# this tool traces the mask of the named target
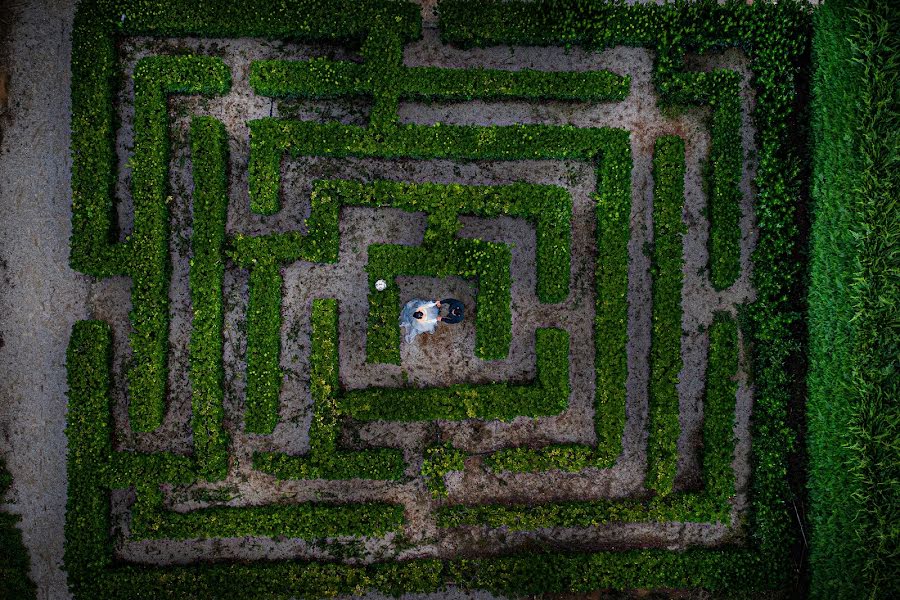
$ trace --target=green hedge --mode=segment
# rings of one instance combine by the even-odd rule
[[[752,508],[748,526],[760,557],[773,581],[784,581],[788,572],[788,546],[793,537],[785,499],[792,496],[784,475],[788,453],[796,451],[793,430],[787,423],[787,408],[798,379],[794,367],[802,353],[802,256],[799,250],[797,200],[800,196],[800,148],[804,140],[798,132],[796,87],[808,36],[810,7],[791,2],[718,5],[712,2],[624,7],[576,0],[553,4],[552,9],[547,2],[484,2],[475,7],[459,0],[444,0],[440,6],[442,39],[464,45],[511,44],[579,44],[599,49],[622,43],[656,47],[655,81],[664,103],[671,87],[678,88],[677,80],[687,51],[705,52],[715,48],[738,46],[746,51],[751,61],[756,104],[753,117],[757,132],[758,158],[756,212],[759,230],[752,279],[758,299],[742,313],[745,340],[750,346],[756,395],[752,458],[754,472],[750,493]]]
[[[360,44],[365,38],[374,20],[387,18],[400,39],[407,41],[419,38],[421,31],[420,10],[415,4],[390,0],[371,0],[361,3],[351,0],[291,0],[278,3],[261,3],[257,0],[225,0],[205,1],[186,4],[181,0],[152,0],[103,2],[94,0],[84,3],[83,13],[95,6],[111,5],[109,12],[96,14],[95,18],[104,18],[124,35],[145,35],[225,37],[258,37],[272,39],[289,39],[301,42],[334,41]]]
[[[441,36],[444,41],[469,46],[501,44],[526,45],[582,44],[599,50],[619,44],[644,45],[662,30],[668,34],[657,42],[658,55],[654,68],[654,79],[663,105],[710,105],[711,148],[705,174],[710,225],[709,248],[710,279],[717,291],[729,287],[740,274],[740,208],[743,153],[741,139],[740,75],[736,72],[720,69],[709,72],[684,72],[684,53],[689,50],[701,51],[728,45],[748,45],[735,35],[741,26],[766,10],[779,19],[779,9],[761,8],[754,16],[742,7],[717,7],[708,1],[658,8],[639,6],[620,12],[610,4],[593,3],[585,0],[539,1],[531,5],[487,2],[478,9],[477,23],[472,20],[470,3],[466,0],[444,0],[441,4]],[[713,41],[700,24],[705,22],[719,28]],[[787,19],[796,7],[788,6],[782,11]],[[757,35],[777,35],[774,31]]]
[[[602,224],[605,244],[623,260],[613,269],[604,259],[597,262],[610,290],[602,301],[604,315],[615,314],[602,324],[605,340],[596,342],[607,360],[597,360],[609,390],[625,381],[625,355],[610,356],[625,344],[628,214],[619,209],[622,200],[630,201],[630,156],[626,132],[609,129],[579,129],[568,126],[540,126],[483,127],[467,126],[401,126],[378,129],[267,118],[249,122],[251,137],[249,178],[251,193],[264,203],[277,202],[280,185],[280,162],[284,152],[297,156],[355,156],[513,160],[546,158],[598,160],[598,177],[606,177],[604,198],[615,210],[598,209],[598,219],[615,222],[623,234],[607,239],[609,228]],[[262,386],[248,386],[248,407],[259,407],[267,416],[258,431],[265,433],[277,422],[277,389],[281,386],[275,319],[280,319],[275,272],[255,283],[253,272],[275,262],[337,260],[337,220],[341,203],[373,205],[372,191],[385,191],[399,207],[421,208],[423,192],[446,191],[451,201],[459,192],[456,186],[415,186],[380,182],[373,188],[351,183],[321,182],[313,192],[306,236],[297,232],[254,237],[235,235],[229,254],[237,264],[251,268],[250,318],[271,324],[264,333],[270,339],[260,342],[253,369]],[[530,216],[540,210],[537,225],[541,240],[538,292],[551,301],[563,296],[562,280],[567,280],[568,242],[561,248],[550,245],[564,238],[562,226],[571,208],[556,201],[556,211],[541,211],[538,202],[524,201],[519,209],[507,204],[503,194],[505,212]],[[505,356],[510,334],[507,274],[496,269],[508,268],[509,259],[486,258],[478,261],[490,276],[479,278],[498,288],[496,294],[486,294],[501,300],[480,303],[482,313],[477,334],[478,354],[486,359]],[[379,294],[370,289],[370,302],[376,302],[369,319],[371,361],[398,362],[399,328],[394,316],[400,308],[395,286]],[[613,391],[608,394],[609,418],[598,421],[604,460],[612,461],[619,454],[624,416],[624,392]],[[429,219],[428,239],[448,239],[458,226],[450,207]],[[467,247],[457,254],[463,259],[468,251],[476,258],[492,246],[484,242],[452,238],[452,243]],[[475,214],[493,214],[492,200],[479,206],[466,202]],[[376,278],[384,278],[384,268],[377,276],[370,256],[370,287]],[[330,193],[339,190],[350,197],[335,202]],[[385,257],[384,265],[399,264],[395,257]],[[608,344],[608,335],[615,336],[619,346]],[[250,339],[258,330],[248,325]],[[467,274],[461,267],[449,274]],[[255,293],[257,282],[267,290]],[[370,255],[377,255],[379,246],[372,247]],[[248,338],[248,346],[257,347],[257,343]],[[408,251],[394,247],[393,252]]]
[[[165,509],[163,493],[154,485],[141,485],[132,512],[130,539],[193,539],[256,536],[276,538],[282,536],[311,540],[339,536],[379,536],[402,529],[403,521],[403,506],[380,503],[336,504],[316,503],[288,504],[242,507],[215,506],[182,513]]]
[[[224,250],[228,198],[227,193],[227,140],[224,124],[212,118],[201,117],[191,120],[191,159],[194,184],[191,246],[193,257],[190,262],[189,281],[193,314],[189,355],[189,374],[192,396],[192,423],[194,450],[202,474],[206,479],[215,480],[224,478],[228,468],[228,436],[222,427],[224,382],[223,357],[223,307],[222,290],[225,263]]]
[[[379,535],[398,530],[403,522],[403,506],[378,503],[344,504],[305,503],[263,507],[215,507],[183,514],[164,510],[159,485],[163,483],[188,484],[197,482],[199,470],[196,459],[164,453],[144,454],[112,451],[111,389],[111,332],[109,326],[99,321],[80,321],[74,326],[67,354],[67,372],[69,404],[66,433],[69,441],[67,460],[68,484],[64,559],[71,589],[78,597],[95,592],[117,575],[107,570],[113,565],[110,532],[109,490],[136,487],[139,495],[132,516],[133,538],[191,538],[221,536],[273,536],[286,534],[315,538],[338,535]],[[133,593],[131,586],[125,586],[110,596]],[[337,312],[332,300],[332,305],[318,310]],[[346,469],[346,464],[337,457],[336,462]],[[331,324],[336,327],[336,317],[331,317]],[[334,370],[333,362],[323,367]],[[133,567],[118,570],[120,575]]]
[[[17,515],[0,511],[0,597],[11,600],[32,600],[37,597],[34,583],[29,579],[30,559],[27,549],[23,545],[21,533],[16,524],[22,519]],[[6,468],[5,460],[0,456],[0,504],[12,484],[12,479]]]
[[[663,97],[667,103],[677,105],[709,105],[711,109],[708,125],[710,133],[710,153],[704,165],[704,189],[707,199],[706,213],[710,227],[707,247],[709,255],[709,278],[715,290],[722,290],[733,284],[740,275],[740,244],[741,240],[740,221],[741,215],[740,202],[743,195],[740,186],[744,156],[740,129],[742,124],[740,87],[740,76],[737,72],[721,69],[710,72],[668,73],[658,71],[655,75],[667,92]]]
[[[532,472],[555,469],[576,472],[588,467],[606,468],[613,464],[621,452],[625,421],[627,366],[627,334],[628,242],[630,238],[631,192],[631,157],[630,144],[621,142],[607,145],[597,170],[598,188],[595,195],[597,255],[595,266],[595,308],[594,329],[596,385],[594,408],[594,422],[597,439],[596,445],[555,444],[538,448],[517,447],[500,450],[486,457],[485,464],[494,471]]]
[[[618,75],[609,71],[565,72],[553,72],[524,69],[515,71],[477,68],[455,69],[424,67],[402,68],[392,85],[404,100],[419,101],[446,101],[527,99],[532,100],[622,101],[628,96],[631,77]],[[317,58],[307,61],[269,60],[254,61],[251,65],[250,84],[257,95],[286,98],[328,98],[371,95],[376,87],[367,77],[367,67],[363,64]]]
[[[280,266],[272,261],[260,261],[250,270],[247,312],[246,391],[244,423],[247,432],[267,434],[272,432],[277,424],[280,404],[279,398],[283,376],[280,364],[282,319],[281,312],[283,278],[280,271]]]
[[[653,242],[651,274],[652,278],[652,328],[650,358],[649,409],[647,454],[648,458],[647,486],[661,495],[672,493],[678,461],[677,443],[680,432],[679,415],[680,411],[677,385],[683,364],[681,359],[683,258],[683,237],[687,229],[682,220],[684,202],[685,150],[684,140],[676,136],[667,136],[656,139],[653,160],[654,189],[653,196]]]
[[[280,308],[282,280],[276,264],[299,260],[336,261],[338,252],[338,221],[340,206],[389,206],[411,211],[425,211],[429,217],[423,247],[376,245],[369,247],[370,303],[367,333],[367,361],[400,363],[399,290],[393,279],[399,275],[416,275],[478,277],[478,308],[476,312],[476,355],[487,360],[506,357],[511,337],[509,247],[455,236],[460,228],[459,215],[497,216],[503,214],[527,218],[534,223],[537,234],[537,295],[542,302],[562,301],[569,293],[571,197],[558,187],[520,183],[498,186],[473,186],[430,184],[414,184],[380,181],[366,184],[339,180],[322,180],[314,183],[306,234],[294,232],[254,236],[235,235],[228,255],[238,264],[251,270],[249,287],[246,421],[248,432],[271,433],[277,423],[282,372],[279,366],[281,314]],[[389,288],[379,293],[373,288],[377,278],[390,281]],[[428,248],[439,248],[440,252],[427,252]]]
[[[900,165],[900,120],[898,113],[900,82],[900,14],[886,2],[833,0],[818,9],[815,19],[812,125],[814,140],[812,196],[814,205],[809,306],[810,360],[808,414],[809,426],[811,553],[811,596],[817,598],[894,598],[900,596],[897,568],[900,541],[900,455],[897,444],[900,431],[897,403],[900,393],[897,359],[900,354],[900,326],[897,318],[900,294],[896,279],[900,270],[900,209],[897,204],[898,172]]]
[[[161,425],[165,409],[169,317],[168,296],[171,269],[168,242],[168,162],[169,158],[168,121],[166,95],[170,93],[219,94],[226,92],[230,86],[230,72],[220,59],[209,57],[172,57],[158,56],[141,59],[135,68],[135,103],[134,110],[135,138],[134,155],[131,160],[134,210],[134,232],[124,243],[124,256],[132,282],[132,309],[130,316],[134,331],[130,335],[134,366],[129,371],[129,412],[132,428],[138,431],[150,431]]]
[[[104,43],[95,48],[90,48],[73,61],[73,72],[86,80],[73,84],[73,202],[72,267],[99,277],[125,273],[132,277],[131,344],[134,364],[128,372],[131,427],[138,431],[151,431],[161,424],[165,409],[168,338],[168,292],[170,269],[168,247],[168,168],[169,146],[166,95],[171,93],[210,94],[224,93],[230,86],[230,72],[219,58],[189,56],[171,57],[160,56],[141,59],[135,69],[134,155],[131,160],[134,209],[134,232],[122,243],[113,243],[111,184],[114,162],[109,150],[112,131],[109,111],[86,105],[91,102],[111,103],[110,91],[88,83],[108,77],[107,66],[112,60]],[[101,141],[83,127],[84,112],[99,121],[108,138]],[[81,61],[99,54],[98,75],[84,77]],[[75,31],[90,27],[78,20]],[[86,38],[93,40],[92,30]]]
[[[110,368],[112,353],[110,328],[107,324],[97,321],[81,321],[74,325],[67,353],[68,410],[66,428],[68,444],[67,459],[67,475],[68,481],[65,532],[64,559],[70,589],[78,597],[84,598],[88,596],[98,573],[112,564],[112,546],[110,538],[110,503],[105,489],[100,484],[107,476],[112,453],[109,391],[111,385]]]

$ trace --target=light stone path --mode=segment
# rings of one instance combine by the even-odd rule
[[[39,600],[67,598],[65,574],[61,569],[66,495],[65,439],[66,387],[64,364],[66,347],[73,322],[88,317],[86,302],[89,289],[88,279],[71,271],[68,266],[71,202],[69,141],[70,119],[70,31],[74,8],[69,1],[37,0],[21,4],[9,41],[10,113],[2,124],[3,140],[0,149],[0,268],[2,272],[0,307],[0,446],[14,480],[10,504],[3,508],[22,515],[23,540],[31,555],[31,578],[37,583]]]

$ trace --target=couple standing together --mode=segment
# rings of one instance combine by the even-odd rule
[[[400,316],[400,326],[406,329],[406,343],[410,342],[420,333],[432,333],[439,322],[447,324],[456,324],[463,320],[464,314],[464,304],[458,300],[451,298],[446,300],[427,301],[416,299],[411,300],[404,306]],[[446,308],[446,315],[441,316],[441,308]]]

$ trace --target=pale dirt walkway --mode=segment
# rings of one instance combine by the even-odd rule
[[[65,451],[65,351],[73,322],[88,317],[85,308],[89,280],[68,268],[68,241],[70,233],[70,36],[74,4],[68,0],[33,0],[20,4],[9,42],[9,113],[2,123],[3,139],[0,149],[0,318],[0,445],[14,479],[8,510],[22,515],[23,539],[31,554],[32,576],[38,587],[38,599],[68,598],[64,574],[61,569],[66,491]]]

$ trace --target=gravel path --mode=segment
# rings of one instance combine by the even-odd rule
[[[70,97],[70,33],[74,8],[69,0],[36,0],[21,4],[9,44],[9,114],[4,120],[0,164],[0,266],[2,277],[0,304],[0,443],[14,479],[9,510],[22,515],[23,540],[31,553],[32,573],[40,599],[68,598],[62,562],[66,485],[65,454],[65,351],[73,322],[86,318],[87,279],[68,268],[68,241],[70,233],[70,170],[69,145]]]

